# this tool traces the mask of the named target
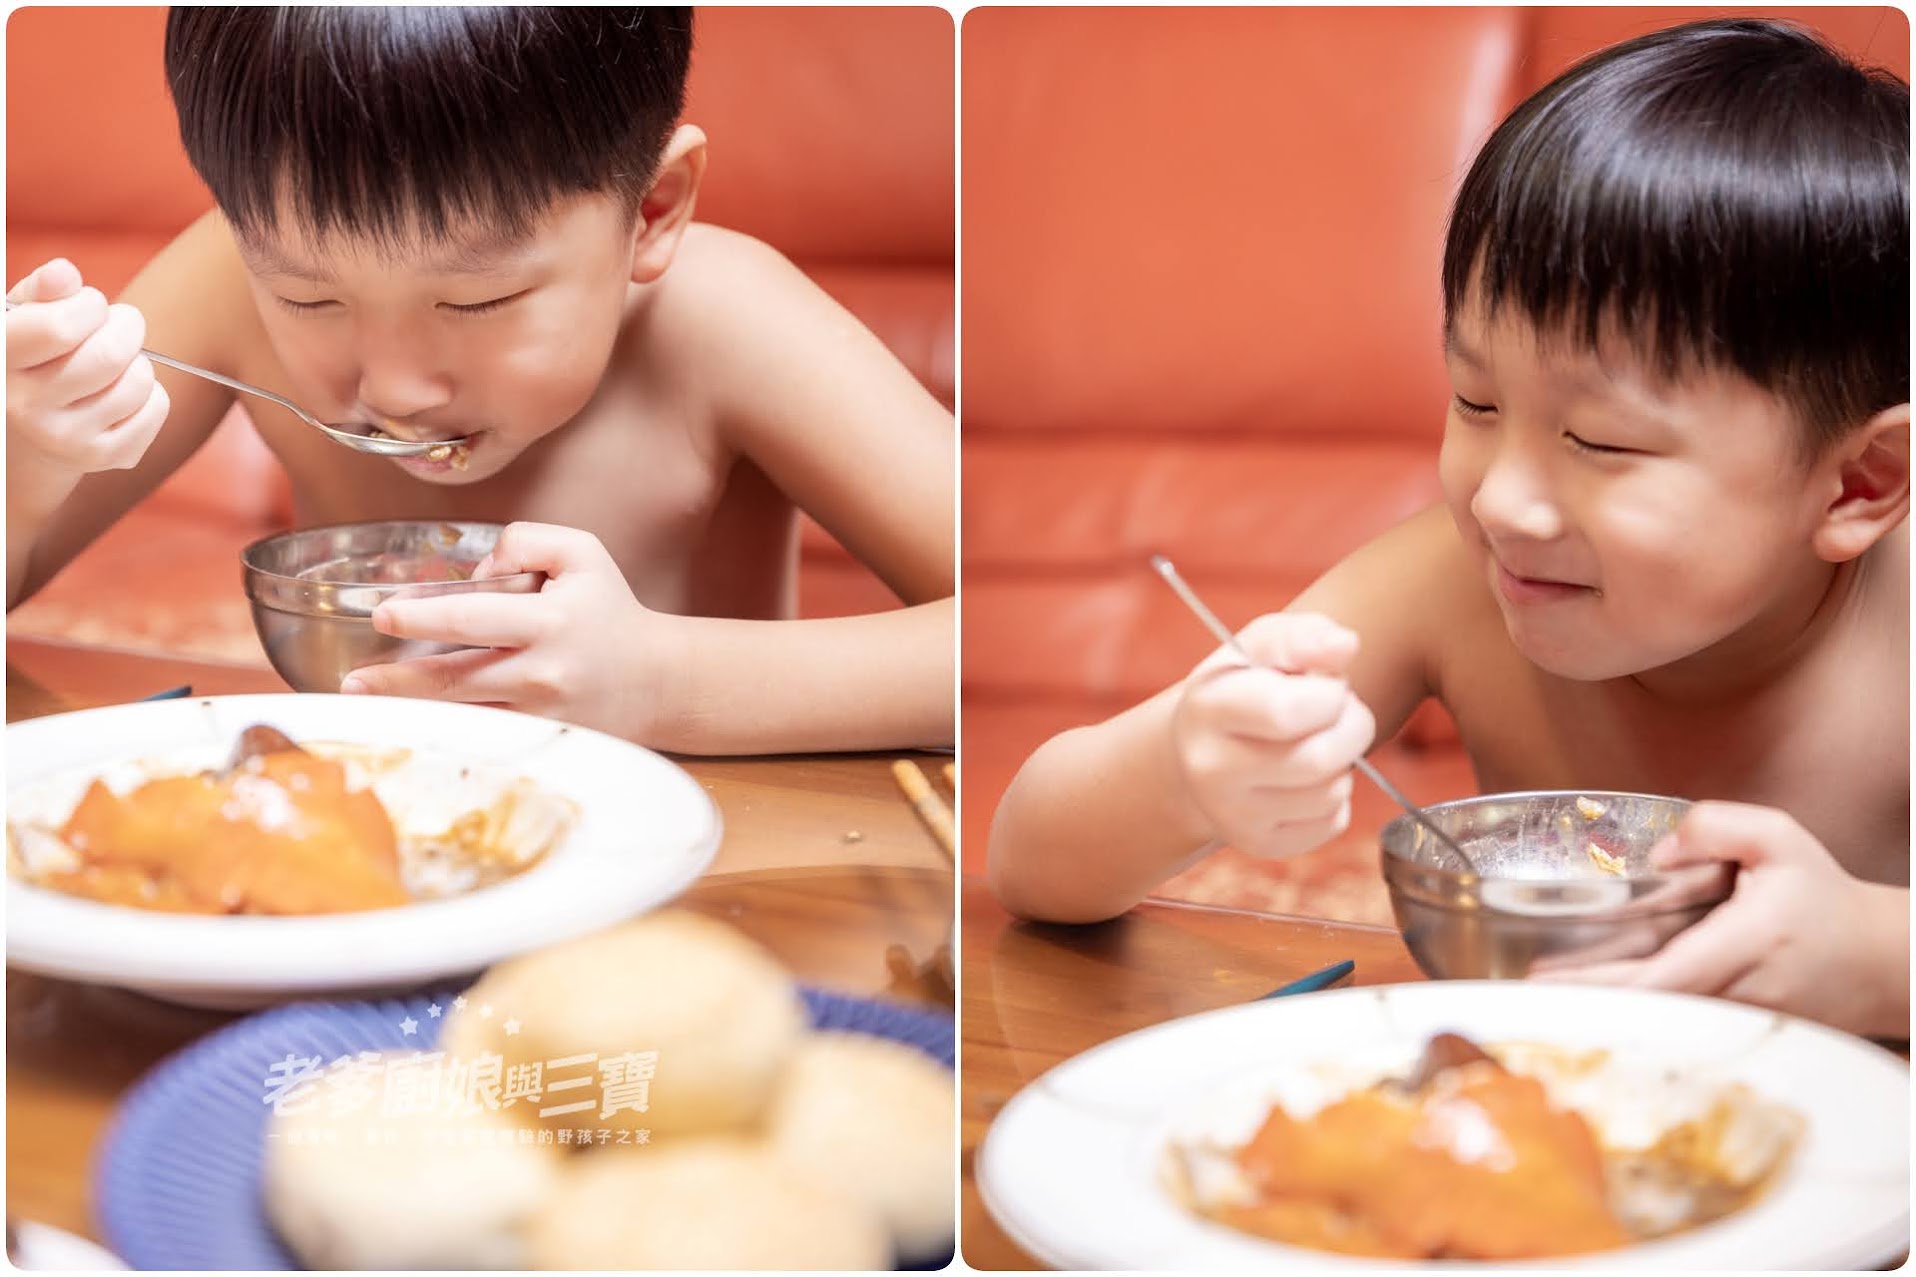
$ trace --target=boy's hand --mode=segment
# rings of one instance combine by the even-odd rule
[[[1539,980],[1622,985],[1714,995],[1812,1018],[1863,1035],[1908,1037],[1909,899],[1906,890],[1863,882],[1847,873],[1809,832],[1783,811],[1744,804],[1708,802],[1695,805],[1675,832],[1652,851],[1652,863],[1663,869],[1715,860],[1740,866],[1733,897],[1647,958],[1552,970],[1532,975]]]
[[[1357,635],[1322,616],[1278,613],[1257,619],[1237,637],[1258,667],[1247,667],[1226,648],[1202,663],[1188,679],[1174,712],[1172,730],[1176,754],[1190,798],[1218,838],[1249,854],[1276,858],[1310,851],[1345,829],[1350,821],[1351,767],[1370,747],[1376,727],[1371,713],[1352,693],[1344,677],[1358,647]]]
[[[672,637],[675,618],[646,609],[634,597],[621,572],[597,537],[579,530],[535,523],[514,523],[505,529],[492,553],[474,569],[475,578],[542,570],[549,577],[538,595],[476,593],[388,601],[375,610],[372,623],[378,631],[399,637],[470,644],[479,648],[358,669],[346,677],[340,690],[490,704],[560,719],[639,739],[656,719],[663,679],[656,671],[673,669],[671,653],[662,650]]]
[[[108,303],[99,290],[84,286],[79,271],[66,259],[56,259],[35,270],[6,295],[12,306],[6,313],[7,423],[10,464],[25,463],[64,477],[136,466],[164,422],[169,406],[166,392],[157,382],[151,362],[139,351],[145,339],[145,319],[134,306]]]

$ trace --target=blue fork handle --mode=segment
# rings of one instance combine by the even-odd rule
[[[1343,960],[1298,979],[1260,996],[1259,1000],[1266,1000],[1279,997],[1323,990],[1342,981],[1354,973],[1355,963],[1351,960]]]

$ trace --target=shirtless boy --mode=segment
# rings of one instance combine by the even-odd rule
[[[230,391],[149,363],[142,344],[277,391],[329,421],[374,423],[405,439],[476,436],[467,456],[397,461],[349,453],[280,410],[249,404],[259,430],[289,472],[302,524],[390,518],[468,518],[512,524],[482,572],[546,571],[544,592],[393,602],[374,619],[386,633],[471,643],[475,650],[355,671],[341,689],[498,704],[603,728],[656,747],[706,754],[949,744],[953,730],[953,483],[951,418],[867,330],[764,243],[692,220],[707,151],[703,133],[679,119],[691,42],[691,12],[669,8],[173,9],[165,64],[187,152],[219,206],[159,253],[112,306],[63,259],[44,264],[12,289],[7,317],[8,603],[26,598],[204,443],[234,399]],[[909,605],[891,613],[826,620],[791,620],[797,510],[809,511]]]
[[[1446,355],[1453,392],[1439,461],[1444,502],[1379,537],[1240,637],[1258,668],[1218,651],[1178,684],[1110,720],[1057,736],[1030,758],[1001,803],[991,837],[990,876],[1008,909],[1057,922],[1110,918],[1222,843],[1271,858],[1306,853],[1348,826],[1352,763],[1432,695],[1453,715],[1483,790],[1614,789],[1705,799],[1655,855],[1666,865],[1716,858],[1742,867],[1732,899],[1656,953],[1549,976],[1702,992],[1806,1014],[1863,1034],[1909,1035],[1909,91],[1899,80],[1859,70],[1803,32],[1775,22],[1725,19],[1651,35],[1598,53],[1523,103],[1488,141],[1459,189],[1444,255]]]

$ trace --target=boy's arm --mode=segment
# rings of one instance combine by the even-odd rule
[[[1172,727],[1184,691],[1205,672],[1201,671],[1104,723],[1073,729],[1046,743],[1026,762],[1000,802],[991,832],[989,871],[994,889],[1009,910],[1024,916],[1064,922],[1088,922],[1116,916],[1217,847],[1215,830],[1195,802]],[[1395,732],[1429,691],[1436,627],[1448,605],[1444,596],[1465,587],[1465,563],[1447,512],[1439,506],[1413,517],[1349,556],[1301,594],[1285,612],[1327,616],[1359,635],[1358,650],[1343,669],[1351,691],[1374,715],[1378,740]]]
[[[171,401],[165,422],[134,469],[103,471],[78,478],[40,464],[8,442],[8,610],[35,592],[91,542],[174,471],[208,438],[232,403],[233,392],[205,380],[156,365],[155,373]],[[176,238],[140,271],[118,300],[135,305],[146,319],[146,347],[233,375],[234,335],[258,324],[240,264],[223,221],[211,211]]]
[[[745,237],[722,233],[708,262],[716,278],[686,303],[705,312],[678,316],[677,332],[723,340],[723,350],[709,352],[711,408],[731,450],[750,458],[791,499],[888,584],[908,606],[874,615],[784,623],[699,619],[686,691],[695,708],[675,747],[702,752],[871,748],[952,743],[955,686],[954,431],[951,416],[870,331],[773,249]]]

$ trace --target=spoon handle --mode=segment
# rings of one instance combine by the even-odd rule
[[[375,429],[368,435],[325,423],[287,398],[258,386],[143,347],[140,352],[152,361],[280,406],[336,443],[358,453],[391,457],[410,457],[429,456],[442,449],[467,444],[470,437],[451,439],[407,440],[386,435]],[[18,304],[7,299],[6,310],[15,309]]]
[[[329,428],[290,400],[266,389],[142,347],[141,352],[153,361],[225,386],[234,390],[268,400],[285,408],[310,425],[330,433]]]
[[[1195,615],[1200,619],[1219,641],[1248,665],[1258,665],[1241,646],[1232,632],[1188,585],[1168,558],[1160,554],[1152,556],[1151,564]],[[1466,852],[1419,807],[1393,785],[1365,758],[1360,756],[1354,762],[1365,776],[1432,834],[1474,874],[1476,869]]]
[[[293,402],[271,391],[188,362],[142,347],[140,352],[152,361],[227,387],[240,392],[266,399],[285,408],[310,425],[330,433],[330,428]],[[8,299],[5,304],[5,310],[15,309],[18,304]]]

